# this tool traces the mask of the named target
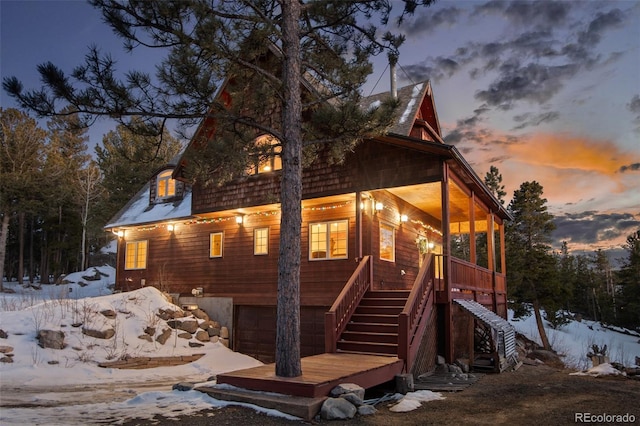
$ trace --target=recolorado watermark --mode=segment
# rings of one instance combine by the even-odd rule
[[[574,423],[606,423],[610,424],[615,423],[635,423],[636,419],[635,415],[629,413],[621,414],[612,414],[604,413],[600,414],[584,412],[578,412],[574,413]]]

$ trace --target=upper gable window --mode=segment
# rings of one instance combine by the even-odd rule
[[[172,197],[176,195],[176,181],[172,178],[172,174],[173,170],[167,170],[160,173],[157,177],[157,185],[156,198],[160,199]]]
[[[248,169],[248,174],[251,175],[260,174],[282,169],[281,150],[281,144],[279,140],[271,135],[262,135],[255,140],[255,144],[261,154],[256,157],[253,164]]]

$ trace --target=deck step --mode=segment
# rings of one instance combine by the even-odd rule
[[[364,295],[365,298],[397,298],[406,300],[409,296],[410,292],[409,290],[368,290]]]
[[[349,322],[346,327],[345,331],[359,332],[384,333],[397,334],[398,330],[398,324],[371,323],[361,322]]]
[[[337,349],[345,351],[349,351],[361,353],[386,354],[397,354],[397,344],[384,343],[374,342],[362,342],[342,341],[342,340],[337,342]]]
[[[368,332],[346,331],[342,333],[342,341],[357,342],[386,343],[397,344],[398,340],[397,333]]]
[[[354,313],[355,315],[362,314],[388,315],[393,315],[397,317],[402,311],[404,307],[392,306],[363,306],[361,303],[356,309]]]
[[[354,323],[374,323],[381,324],[397,325],[398,321],[398,315],[380,314],[366,314],[354,313],[352,316],[350,321]]]
[[[377,306],[398,307],[403,308],[406,303],[406,298],[394,298],[368,297],[365,295],[358,306]]]

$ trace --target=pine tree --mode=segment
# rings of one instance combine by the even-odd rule
[[[554,228],[553,217],[547,210],[546,199],[542,198],[543,188],[537,181],[522,183],[519,189],[515,191],[508,208],[514,219],[507,227],[507,268],[509,291],[510,295],[519,303],[532,303],[538,329],[544,348],[550,351],[551,347],[544,328],[541,313],[542,304],[546,301],[553,301],[557,294],[557,284],[555,270],[555,262],[550,253],[550,235]]]
[[[101,55],[95,48],[90,51],[85,65],[77,67],[72,74],[75,87],[63,72],[50,63],[39,66],[46,87],[40,91],[24,92],[17,78],[5,79],[2,86],[23,105],[45,115],[55,113],[57,102],[70,103],[87,116],[104,115],[124,119],[136,115],[148,118],[175,118],[193,122],[207,116],[216,121],[216,136],[198,156],[203,173],[195,173],[194,178],[210,177],[212,171],[224,180],[239,174],[255,152],[250,145],[257,135],[268,134],[280,141],[282,157],[280,249],[278,267],[276,374],[287,377],[301,375],[299,339],[299,288],[302,175],[303,164],[313,153],[313,146],[330,144],[337,161],[363,137],[381,132],[388,124],[395,101],[386,102],[379,108],[363,112],[359,107],[359,89],[371,71],[370,56],[386,52],[395,57],[404,38],[390,33],[380,34],[377,23],[387,24],[394,6],[401,4],[400,20],[421,5],[429,5],[433,0],[402,0],[325,1],[263,0],[257,2],[188,0],[169,2],[139,2],[123,3],[112,0],[92,0],[93,4],[101,10],[106,22],[124,39],[127,47],[149,46],[167,49],[167,56],[158,69],[156,80],[143,73],[130,71],[122,81],[117,78],[114,61]],[[214,103],[214,95],[223,81],[227,82],[228,98]]]
[[[640,330],[640,229],[627,237],[625,248],[628,256],[618,274],[620,283],[619,318],[618,323],[623,326],[638,331]]]
[[[33,199],[36,195],[40,186],[39,173],[42,167],[43,157],[42,157],[45,141],[45,131],[38,126],[36,121],[23,112],[13,109],[0,109],[0,213],[2,220],[0,231],[0,291],[3,291],[2,285],[10,220],[17,215],[23,215],[34,210]]]
[[[496,198],[504,205],[504,197],[506,196],[505,187],[502,183],[503,178],[498,168],[492,165],[489,172],[486,173],[484,180],[485,185],[489,188]]]

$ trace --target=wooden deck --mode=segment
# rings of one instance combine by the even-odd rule
[[[334,387],[341,383],[355,383],[366,389],[394,379],[396,375],[402,373],[404,361],[396,357],[346,353],[327,353],[301,358],[302,376],[290,378],[278,377],[275,373],[275,364],[266,364],[262,366],[217,375],[217,384],[227,384],[246,389],[278,393],[309,398],[326,397]]]

